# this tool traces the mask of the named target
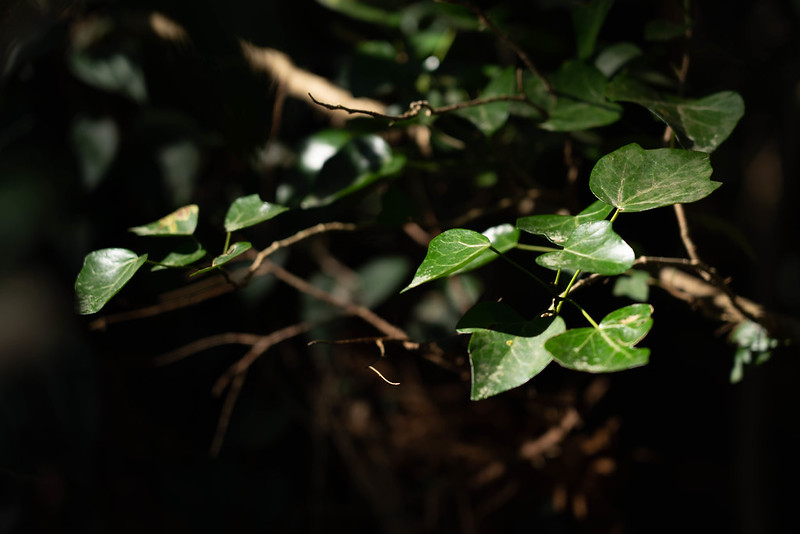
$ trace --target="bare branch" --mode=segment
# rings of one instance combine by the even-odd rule
[[[154,359],[154,365],[161,366],[173,363],[191,355],[208,349],[223,345],[231,344],[254,345],[264,336],[246,333],[228,332],[211,336],[196,340],[179,348],[159,356]]]

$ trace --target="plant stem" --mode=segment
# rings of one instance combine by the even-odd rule
[[[229,247],[231,236],[231,232],[227,232],[226,237],[225,243],[223,251],[223,254],[227,253]]]
[[[488,249],[498,255],[507,262],[528,276],[547,289],[549,293],[553,294],[553,288],[534,274],[524,267],[515,261],[509,258],[504,254],[491,245]]]
[[[573,276],[564,291],[561,295],[561,299],[558,303],[555,310],[556,314],[560,313],[560,311],[564,301],[563,299],[567,296],[574,283],[575,283],[579,276],[581,271],[579,269],[575,271]]]
[[[611,223],[613,223],[616,219],[620,212],[620,208],[616,208],[610,220]]]

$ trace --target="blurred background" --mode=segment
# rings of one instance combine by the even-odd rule
[[[736,350],[719,323],[655,287],[649,291],[656,325],[643,344],[652,349],[649,366],[612,375],[587,375],[551,366],[525,386],[486,400],[471,403],[466,338],[455,334],[457,319],[476,301],[502,298],[522,311],[542,296],[507,266],[494,263],[479,271],[400,294],[424,256],[426,240],[454,225],[482,230],[530,214],[585,207],[592,200],[587,183],[594,160],[629,141],[659,147],[664,126],[643,109],[626,104],[619,123],[569,134],[543,130],[530,118],[515,114],[491,136],[459,114],[437,117],[430,137],[378,120],[328,112],[309,101],[303,88],[314,82],[396,115],[421,98],[440,104],[477,96],[497,69],[519,63],[514,51],[462,6],[430,2],[300,0],[276,5],[268,2],[3,0],[0,4],[0,460],[0,532],[9,532],[554,532],[786,532],[795,522],[794,483],[800,477],[796,348],[780,346],[766,364],[746,366],[742,382],[729,383]],[[684,49],[692,57],[684,94],[695,97],[730,89],[743,95],[747,112],[729,139],[712,156],[714,178],[725,184],[710,197],[685,208],[701,257],[729,279],[734,291],[783,316],[799,316],[800,292],[796,215],[800,112],[800,3],[776,1],[691,2],[692,39],[684,42],[683,2],[617,0],[598,36],[598,49],[630,42],[640,51],[631,66],[672,90]],[[180,272],[141,272],[95,317],[75,313],[73,284],[87,252],[114,246],[156,254],[158,246],[126,231],[193,202],[201,209],[197,237],[210,248],[223,249],[223,218],[232,200],[251,193],[294,208],[268,223],[241,232],[258,250],[319,222],[359,223],[357,231],[323,233],[275,253],[270,259],[305,281],[375,312],[425,345],[418,351],[387,342],[383,359],[375,343],[312,344],[312,340],[360,339],[381,334],[372,327],[269,276],[194,305],[141,318],[119,315],[187,295],[213,291],[226,281],[216,274],[195,282]],[[576,53],[570,1],[505,1],[477,3],[546,75]],[[305,320],[317,325],[310,332],[270,348],[251,366],[228,418],[225,396],[211,393],[220,376],[248,351],[240,344],[217,346],[165,365],[160,357],[196,340],[228,332],[265,335]],[[620,233],[640,252],[660,256],[685,256],[671,209],[620,218]],[[628,301],[600,283],[580,295],[596,317]],[[312,147],[335,152],[356,135],[372,140],[326,166],[314,162]],[[370,184],[346,196],[337,194],[356,175]],[[268,52],[266,64],[243,51],[242,42]],[[371,364],[400,386],[391,386],[367,368]]]

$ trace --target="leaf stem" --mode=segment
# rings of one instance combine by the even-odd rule
[[[564,301],[563,299],[567,296],[571,288],[578,278],[582,270],[579,269],[575,271],[573,276],[564,291],[560,297],[561,299],[556,306],[555,310],[556,314],[559,314]]]
[[[489,249],[493,252],[498,255],[507,262],[534,280],[539,284],[548,290],[549,293],[553,294],[553,288],[530,271],[515,261],[509,258],[504,254],[498,250],[494,246],[490,246]]]
[[[613,223],[616,219],[620,212],[620,208],[616,208],[610,220],[611,223]]]
[[[223,252],[222,251],[223,254],[227,253],[229,247],[231,236],[231,232],[227,232]]]

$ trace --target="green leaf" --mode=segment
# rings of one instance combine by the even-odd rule
[[[119,292],[145,262],[147,258],[147,254],[140,256],[128,249],[116,248],[110,248],[93,251],[85,257],[83,266],[76,279],[75,286],[78,314],[92,314],[98,311],[115,295]]]
[[[652,306],[645,304],[635,304],[614,311],[607,315],[596,328],[592,327],[572,329],[552,338],[545,343],[545,347],[559,364],[570,369],[594,373],[619,371],[648,364],[649,349],[637,348],[633,346],[646,336],[652,326]]]
[[[633,270],[629,276],[621,276],[616,280],[612,294],[617,297],[626,296],[638,302],[646,302],[649,297],[649,284],[650,274],[644,271]]]
[[[554,270],[563,269],[576,270],[607,275],[615,275],[623,273],[632,266],[635,258],[634,250],[617,234],[613,230],[610,221],[602,220],[581,224],[570,236],[565,243],[563,250],[542,254],[535,259],[538,265]]]
[[[103,56],[95,55],[85,50],[76,49],[69,56],[69,65],[73,74],[82,81],[99,89],[124,95],[139,103],[145,102],[147,98],[147,90],[143,72],[140,66],[131,56],[121,53],[115,53]]]
[[[232,244],[225,253],[214,258],[210,266],[192,273],[192,276],[202,274],[217,268],[227,263],[252,248],[252,244],[249,242],[237,242]]]
[[[699,99],[682,99],[670,96],[664,96],[640,82],[621,75],[606,88],[608,97],[616,101],[632,102],[645,107],[674,130],[686,147],[698,151],[710,153],[727,139],[744,113],[744,101],[738,93],[731,91],[715,93]]]
[[[719,187],[722,183],[709,180],[712,170],[708,153],[678,149],[663,149],[645,150],[633,142],[603,157],[596,164],[591,173],[589,185],[592,191],[597,198],[618,208],[622,211],[638,212],[679,203],[689,203],[702,199]]]
[[[490,136],[506,123],[509,116],[510,102],[495,102],[467,108],[456,111],[456,114],[470,120],[485,136]],[[488,98],[515,94],[516,72],[514,67],[509,67],[502,70],[494,77],[480,94],[478,98]]]
[[[626,42],[621,42],[610,46],[602,51],[596,58],[594,62],[595,67],[609,79],[615,73],[633,59],[642,55],[642,51],[639,47],[632,43]]]
[[[80,117],[72,124],[71,135],[70,139],[78,159],[84,186],[90,190],[98,185],[111,165],[118,150],[120,134],[116,122],[110,117],[94,119],[87,117]]]
[[[411,283],[400,292],[405,292],[421,284],[448,276],[468,265],[492,246],[489,238],[477,232],[466,229],[456,228],[444,232],[433,239],[429,244],[426,256],[418,268]]]
[[[470,339],[469,348],[472,376],[471,400],[481,400],[522,385],[539,373],[552,361],[552,356],[545,348],[545,342],[566,330],[563,319],[559,317],[544,317],[516,325],[516,333],[491,330],[474,330]]]
[[[604,220],[614,208],[599,200],[593,203],[575,216],[563,215],[534,215],[517,219],[516,226],[521,230],[537,235],[543,235],[554,244],[563,245],[574,231],[582,224],[587,222]]]
[[[128,230],[140,236],[164,236],[187,235],[193,234],[197,226],[199,209],[195,204],[182,207],[168,215],[154,222],[141,226],[129,228]]]
[[[324,206],[360,190],[382,178],[397,175],[407,162],[405,156],[393,154],[392,149],[384,139],[372,134],[352,138],[325,160],[322,156],[316,159],[324,161],[318,173],[312,175],[311,193],[304,197],[300,206],[307,208]],[[332,146],[323,150],[329,151]]]
[[[551,96],[543,98],[542,88],[537,87],[536,77],[533,82],[526,90],[527,96],[549,111],[549,119],[540,125],[541,128],[552,131],[577,131],[612,124],[620,119],[622,107],[606,99],[605,95],[607,82],[605,76],[593,66],[579,61],[567,61],[550,79],[556,98],[554,103]]]
[[[170,267],[175,268],[189,265],[202,258],[206,255],[206,252],[198,242],[191,240],[186,240],[177,247],[151,268],[153,272],[166,269]]]
[[[357,0],[315,0],[320,4],[332,10],[357,20],[374,24],[392,27],[398,27],[401,21],[400,14],[382,9]]]
[[[229,208],[225,218],[224,226],[227,232],[231,232],[250,227],[270,219],[288,210],[285,206],[262,201],[257,193],[236,199]]]
[[[519,239],[520,230],[509,224],[502,224],[488,229],[482,233],[489,239],[492,247],[498,251],[504,253],[516,247]],[[452,274],[461,274],[481,267],[501,257],[492,250],[486,250],[467,265]]]
[[[612,5],[614,0],[595,0],[588,2],[574,4],[571,13],[576,37],[578,58],[583,60],[587,59],[593,54],[598,34]]]
[[[762,325],[749,320],[741,322],[731,333],[729,340],[738,346],[734,359],[734,365],[731,371],[730,378],[730,383],[736,383],[742,380],[745,365],[750,364],[755,360],[756,366],[768,360],[771,356],[772,349],[776,348],[779,343],[777,339],[771,337],[766,329]]]

